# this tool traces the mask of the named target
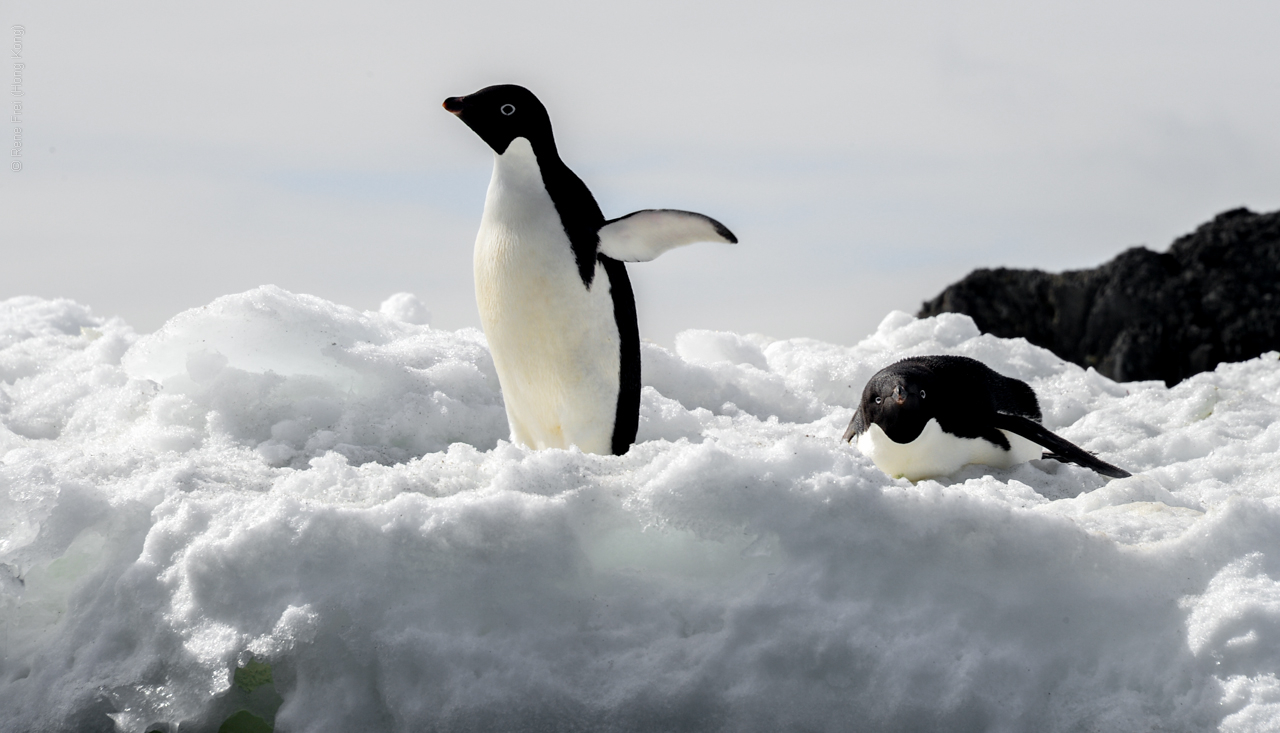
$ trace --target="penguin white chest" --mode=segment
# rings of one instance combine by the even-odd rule
[[[857,443],[859,450],[870,458],[883,471],[893,477],[904,477],[911,481],[952,474],[966,464],[977,463],[1005,468],[1040,457],[1043,451],[1041,446],[1016,434],[1001,430],[1010,443],[1010,450],[1003,449],[984,439],[958,437],[943,431],[936,419],[930,419],[918,437],[909,443],[895,443],[877,424],[873,424],[859,436]]]
[[[516,138],[496,160],[474,253],[474,271],[478,308],[497,371],[514,440],[534,448],[565,448],[573,444],[587,452],[610,454],[619,389],[620,339],[614,316],[609,277],[598,262],[590,289],[583,284],[568,236],[542,178],[535,153],[526,138]]]

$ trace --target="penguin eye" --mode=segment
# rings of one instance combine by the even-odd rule
[[[876,404],[881,404],[883,399],[882,397],[878,396],[874,399]]]
[[[501,105],[500,110],[503,115],[508,116],[512,115],[516,110],[515,106],[509,103]]]
[[[919,392],[919,397],[923,400],[926,396],[925,390],[921,389]]]

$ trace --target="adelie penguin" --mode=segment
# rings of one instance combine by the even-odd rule
[[[622,455],[635,440],[640,402],[640,353],[635,301],[624,263],[651,260],[670,248],[701,241],[736,243],[736,237],[720,223],[701,214],[674,210],[643,210],[607,221],[586,185],[559,158],[547,109],[528,89],[514,85],[499,85],[445,100],[444,108],[457,116],[494,151],[495,162],[474,251],[474,269],[477,303],[502,390],[513,441],[535,448],[565,448],[574,444],[585,452]]]
[[[1004,468],[1033,459],[1049,458],[1081,465],[1107,477],[1122,478],[1131,474],[1100,459],[1042,427],[1038,400],[1032,388],[1023,381],[1001,375],[980,362],[963,356],[923,356],[903,359],[875,373],[864,389],[858,408],[842,440],[857,439],[857,447],[886,473],[913,481],[953,473],[966,464],[977,463]]]

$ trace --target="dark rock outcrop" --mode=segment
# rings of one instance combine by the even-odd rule
[[[1003,337],[1023,337],[1075,363],[1092,367],[1118,381],[1159,379],[1170,385],[1222,362],[1241,361],[1280,347],[1280,212],[1259,215],[1243,208],[1223,213],[1177,241],[1163,254],[1136,246],[1095,269],[1052,274],[1036,270],[978,269],[921,306],[920,317],[953,311],[970,315],[982,331]]]

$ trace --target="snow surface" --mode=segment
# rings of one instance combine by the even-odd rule
[[[888,315],[875,334],[854,347],[703,331],[682,332],[673,351],[646,343],[639,443],[623,458],[511,446],[500,394],[482,333],[431,329],[423,304],[403,293],[371,313],[266,286],[180,314],[145,337],[72,301],[14,298],[0,304],[0,730],[213,730],[245,701],[232,684],[233,669],[255,658],[273,667],[277,730],[726,730],[1255,731],[1280,730],[1280,360],[1275,353],[1199,375],[1170,389],[1158,383],[1117,384],[1024,342],[980,335],[968,317]],[[1039,460],[1003,471],[970,466],[944,481],[891,480],[839,437],[867,377],[902,355],[961,353],[1032,384],[1042,399],[1047,427],[1137,475],[1109,482],[1085,469]]]

